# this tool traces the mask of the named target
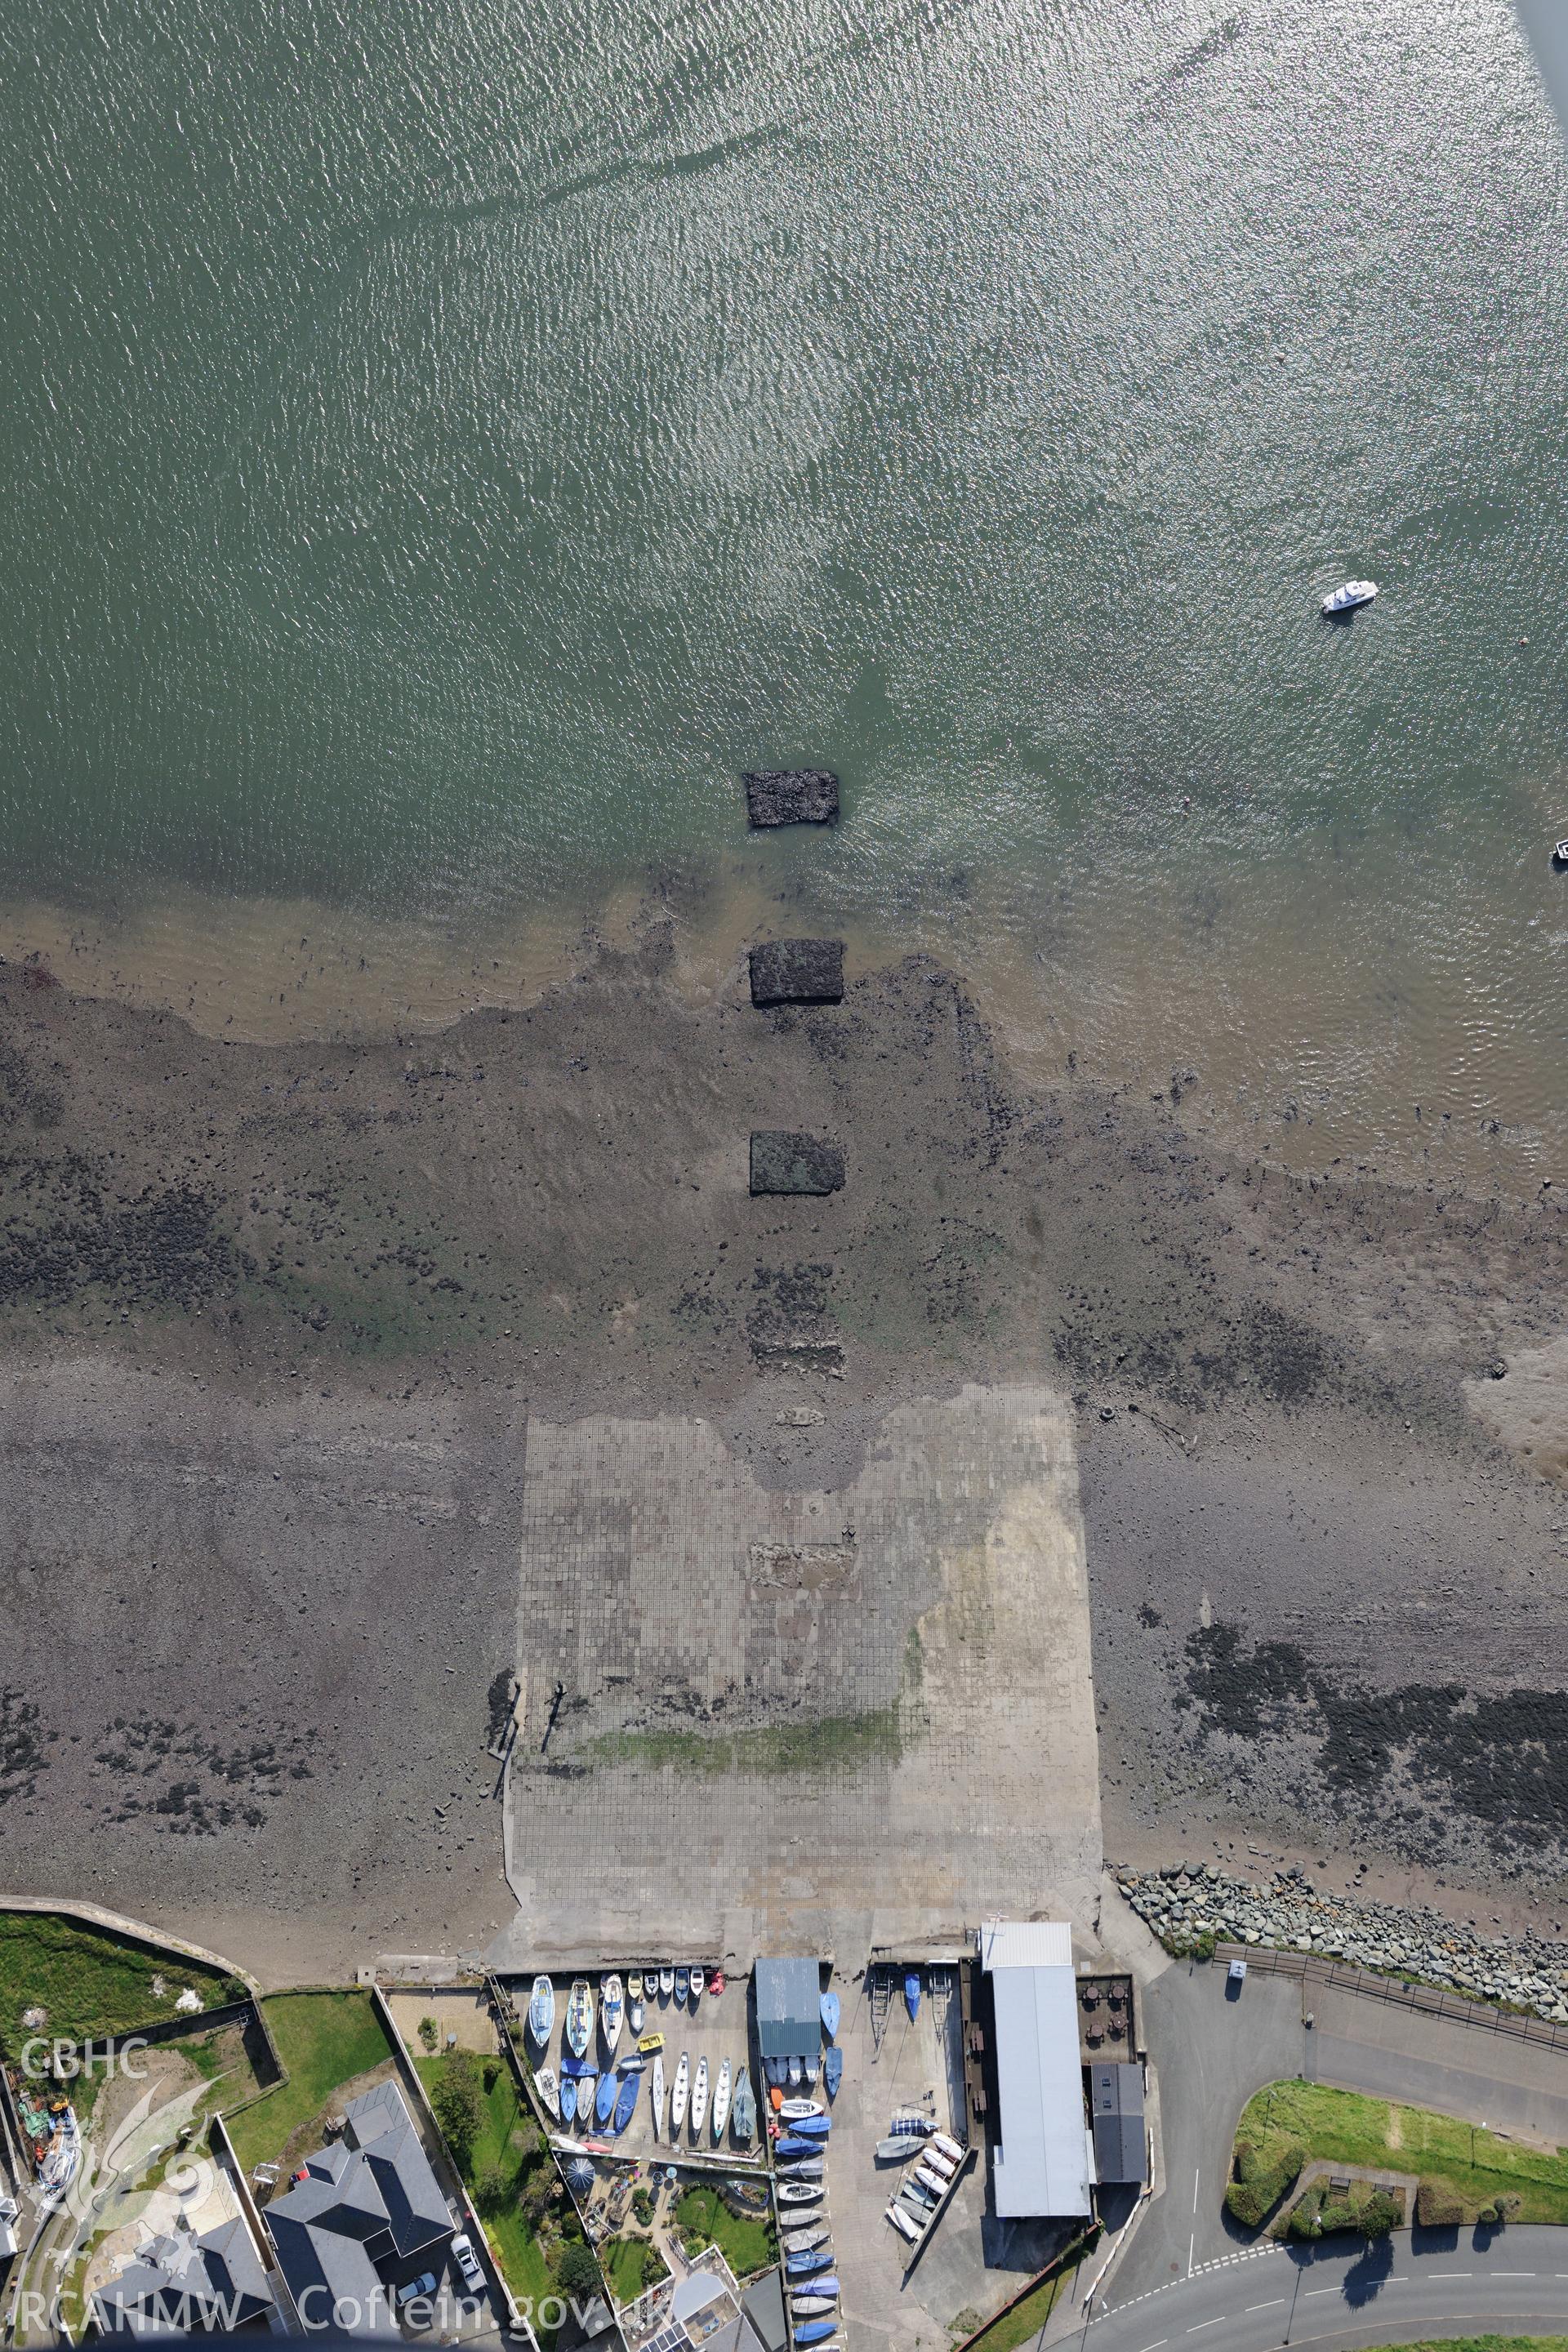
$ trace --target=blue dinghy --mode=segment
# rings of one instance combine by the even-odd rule
[[[574,2078],[563,2074],[560,2088],[560,2112],[563,2125],[569,2126],[576,2119],[577,2085]]]
[[[816,2138],[792,2132],[781,2136],[774,2145],[774,2156],[786,2158],[810,2156],[820,2157],[823,2151],[820,2143]]]
[[[911,1969],[905,1974],[903,1984],[904,1998],[910,2019],[912,2023],[917,2019],[920,2008],[921,1990],[919,1971]]]
[[[820,2011],[823,2025],[830,2040],[836,2039],[840,2021],[840,2000],[836,1992],[829,1990],[820,1996]]]
[[[816,2251],[786,2256],[786,2273],[791,2277],[803,2277],[830,2270],[834,2258],[830,2248],[825,2247]]]
[[[837,2332],[837,2322],[831,2320],[817,2320],[796,2326],[793,2332],[793,2341],[798,2347],[805,2347],[819,2344]]]
[[[824,2083],[827,2097],[831,2101],[836,2095],[842,2079],[844,2061],[842,2051],[836,2046],[826,2052],[824,2063]]]
[[[601,2076],[597,2087],[595,2110],[597,2121],[602,2124],[608,2122],[616,2104],[619,2088],[619,2078],[613,2070]]]
[[[633,2072],[625,2075],[613,2114],[613,2130],[617,2136],[626,2129],[636,2107],[641,2078],[638,2073]]]
[[[791,2136],[811,2137],[818,2140],[826,2139],[831,2130],[831,2118],[826,2115],[794,2118],[790,2127]]]

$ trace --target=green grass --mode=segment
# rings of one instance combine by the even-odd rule
[[[1062,2263],[1050,2275],[972,2341],[969,2352],[1016,2352],[1016,2348],[1039,2334],[1049,2316],[1057,2300],[1076,2271],[1082,2251],[1070,2262]]]
[[[174,1999],[184,1986],[194,1986],[209,2007],[225,2000],[228,1980],[201,1964],[174,1954],[162,1955],[128,1943],[108,1930],[53,1914],[0,1911],[0,2046],[15,2056],[30,2035],[21,2013],[37,2004],[47,2012],[47,2034],[79,2040],[124,2032],[174,2016]],[[153,1979],[161,1977],[169,1990],[163,1999],[152,1992]]]
[[[538,2205],[549,2189],[548,2211],[561,2215],[572,2239],[581,2234],[563,2191],[557,2192],[553,2161],[537,2125],[522,2102],[509,2067],[502,2062],[492,2090],[483,2095],[479,2129],[468,2164],[460,2169],[471,2193],[489,2173],[499,2170],[506,2184],[506,2197],[498,2208],[483,2208],[484,2225],[513,2296],[530,2308],[542,2345],[554,2340],[539,2324],[537,2313],[540,2301],[561,2293],[555,2271],[567,2241],[543,2234],[523,2200]],[[434,2090],[449,2061],[446,2055],[417,2054],[414,2059],[427,2095]]]
[[[1531,2148],[1452,2117],[1302,2081],[1279,2081],[1254,2095],[1237,2126],[1232,2168],[1249,2164],[1264,2176],[1290,2167],[1290,2142],[1305,2151],[1305,2159],[1368,2166],[1391,2174],[1414,2175],[1458,2199],[1463,2221],[1471,2221],[1501,2195],[1521,2200],[1512,2218],[1524,2222],[1568,2224],[1568,2156]]]
[[[622,2307],[636,2301],[647,2285],[665,2275],[665,2265],[656,2247],[647,2240],[637,2237],[616,2241],[600,2250],[616,2307]]]
[[[689,2252],[711,2243],[719,2246],[737,2280],[743,2280],[773,2263],[777,2258],[776,2238],[771,2221],[763,2215],[754,2218],[740,2217],[731,2211],[715,2189],[692,2187],[681,2195],[674,2210],[674,2221]]]
[[[681,1730],[630,1730],[606,1734],[590,1743],[584,1753],[591,1763],[609,1765],[631,1763],[657,1769],[668,1763],[681,1770],[715,1777],[742,1773],[765,1776],[844,1768],[879,1759],[896,1762],[902,1753],[900,1709],[896,1706],[856,1715],[712,1736]]]
[[[289,2079],[235,2118],[229,2129],[237,2155],[247,2172],[258,2163],[277,2160],[299,2128],[324,2114],[339,2086],[377,2067],[394,2054],[368,1992],[346,1991],[276,1995],[264,2000],[264,2014]]]

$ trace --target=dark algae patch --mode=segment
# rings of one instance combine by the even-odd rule
[[[1460,1682],[1403,1685],[1385,1691],[1350,1683],[1310,1663],[1300,1646],[1287,1641],[1247,1642],[1234,1625],[1218,1624],[1194,1632],[1186,1642],[1184,1686],[1177,1708],[1193,1711],[1198,1742],[1218,1736],[1253,1743],[1263,1734],[1295,1733],[1310,1745],[1325,1802],[1337,1814],[1363,1819],[1369,1807],[1396,1808],[1405,1832],[1441,1832],[1444,1817],[1459,1812],[1482,1827],[1495,1848],[1519,1853],[1539,1851],[1542,1841],[1568,1851],[1568,1692],[1532,1688],[1479,1694]]]

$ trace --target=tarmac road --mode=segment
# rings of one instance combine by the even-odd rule
[[[1499,2331],[1514,2336],[1568,2329],[1568,2231],[1546,2227],[1400,2231],[1370,2250],[1358,2240],[1314,2248],[1279,2248],[1230,2255],[1192,2276],[1113,2306],[1079,2332],[1085,2352],[1273,2352],[1281,2347],[1349,2347],[1405,2343],[1422,2337]]]

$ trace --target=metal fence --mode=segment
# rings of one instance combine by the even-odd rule
[[[1568,2025],[1503,2008],[1494,2000],[1455,1994],[1405,1976],[1380,1974],[1310,1953],[1242,1944],[1218,1943],[1215,1958],[1223,1964],[1237,1958],[1247,1961],[1249,1970],[1294,1977],[1307,1986],[1342,1990],[1508,2038],[1557,2049],[1568,2049]]]

